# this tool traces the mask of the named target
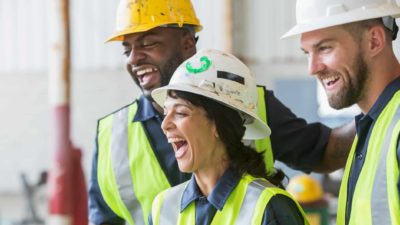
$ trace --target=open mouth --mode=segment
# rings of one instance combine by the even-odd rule
[[[158,70],[156,67],[149,65],[143,65],[138,67],[132,68],[133,75],[134,74],[137,78],[139,82],[140,82],[142,86],[145,86],[146,84],[151,82],[152,77],[153,73],[158,72]]]
[[[340,78],[340,76],[336,75],[332,75],[334,76],[330,76],[328,77],[322,78],[322,81],[326,87],[329,87],[334,85]]]
[[[175,145],[177,149],[179,149],[183,146],[187,144],[187,142],[185,141],[177,141],[179,142],[175,142],[174,145]]]
[[[175,156],[177,159],[182,158],[185,153],[186,153],[188,148],[188,144],[187,141],[181,138],[168,138],[168,142],[172,144],[175,152]]]

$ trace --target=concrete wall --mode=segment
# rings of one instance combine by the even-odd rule
[[[47,84],[47,74],[0,74],[0,88],[1,92],[0,101],[0,123],[3,127],[0,131],[0,152],[2,156],[0,160],[1,167],[0,172],[2,179],[0,179],[0,225],[2,220],[22,218],[25,208],[25,203],[22,194],[22,185],[19,174],[26,173],[31,183],[36,183],[40,172],[49,169],[52,152],[49,148],[50,116],[51,110],[48,105]],[[72,138],[74,144],[83,150],[83,164],[88,178],[97,119],[132,101],[139,93],[128,74],[120,69],[112,71],[93,71],[77,72],[72,74],[73,95],[71,100]],[[42,200],[39,205],[44,204]]]

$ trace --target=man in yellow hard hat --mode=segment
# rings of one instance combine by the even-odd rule
[[[400,178],[399,174],[400,146],[400,65],[393,51],[393,41],[397,37],[398,28],[394,19],[400,16],[400,6],[393,0],[297,0],[296,14],[297,24],[283,36],[301,35],[301,48],[308,56],[310,74],[314,75],[324,86],[329,103],[334,108],[339,109],[356,104],[360,107],[362,113],[356,117],[357,134],[347,162],[339,194],[337,224],[366,225],[376,224],[383,225],[400,225]]]
[[[90,221],[95,224],[121,224],[126,223],[140,225],[146,224],[153,199],[160,191],[188,180],[191,176],[180,172],[172,149],[161,129],[162,109],[150,98],[151,91],[168,83],[175,69],[186,59],[196,53],[196,33],[202,29],[190,0],[122,0],[118,6],[116,32],[108,41],[121,41],[126,59],[127,70],[137,85],[141,88],[143,95],[130,104],[99,120],[89,191]],[[264,151],[267,171],[273,173],[273,157],[296,169],[308,172],[312,170],[332,170],[343,166],[354,132],[351,128],[346,128],[332,130],[321,124],[307,124],[304,120],[297,117],[268,91],[263,87],[258,87],[259,116],[272,128],[271,139],[256,140],[255,146],[258,151]],[[201,66],[192,69],[201,70]]]

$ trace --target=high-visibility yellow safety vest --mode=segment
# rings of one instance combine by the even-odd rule
[[[255,147],[258,152],[260,152],[264,151],[264,162],[266,166],[267,173],[271,176],[274,172],[274,160],[271,143],[270,138],[271,137],[265,137],[267,138],[256,140],[255,143]],[[265,95],[265,91],[264,87],[260,86],[257,87],[258,95],[258,114],[261,119],[267,124],[268,124],[267,117],[267,109]]]
[[[222,210],[221,211],[217,211],[210,225],[258,225],[262,223],[264,212],[269,201],[275,194],[282,194],[292,199],[292,197],[285,191],[274,186],[265,179],[255,178],[249,175],[244,175],[238,184],[228,198]],[[189,181],[161,192],[154,200],[152,208],[152,217],[153,225],[195,225],[195,203],[194,201],[181,212],[180,213],[181,200],[185,189]],[[297,205],[304,218],[304,224],[308,224],[303,211],[296,201],[293,200]]]
[[[354,158],[355,149],[359,138],[355,138],[353,145],[346,164],[344,175],[340,190],[339,196],[337,220],[337,225],[345,225],[346,201],[348,197],[352,198],[351,214],[349,220],[349,225],[400,225],[400,204],[397,183],[399,176],[399,165],[397,161],[396,147],[400,131],[400,91],[397,91],[379,116],[372,130],[368,143],[367,154],[352,196],[347,196],[348,179]]]
[[[112,210],[131,225],[143,225],[148,224],[148,216],[150,212],[152,200],[160,192],[170,187],[170,185],[154,154],[145,132],[140,122],[132,122],[137,110],[137,104],[136,102],[100,120],[98,126],[98,157],[97,176],[100,189],[105,201]]]
[[[159,164],[145,132],[140,122],[132,122],[137,110],[137,103],[136,102],[100,120],[98,126],[98,157],[97,174],[100,190],[106,203],[112,210],[116,214],[132,225],[144,225],[148,223],[148,217],[151,207],[151,203],[154,197],[161,191],[171,187],[165,174]],[[257,151],[264,151],[264,157],[267,170],[270,174],[273,172],[273,158],[271,144],[269,137],[255,142]],[[260,118],[267,123],[267,115],[263,87],[258,87],[258,106]]]

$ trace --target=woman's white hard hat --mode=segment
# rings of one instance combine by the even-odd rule
[[[257,105],[258,99],[257,87],[253,76],[247,66],[234,56],[217,50],[209,49],[204,49],[182,63],[174,73],[170,81],[169,85],[156,89],[152,93],[152,98],[162,107],[166,99],[168,90],[176,90],[188,92],[200,95],[217,101],[227,106],[240,112],[245,121],[246,130],[243,139],[260,139],[269,136],[271,132],[267,124],[259,118]]]

